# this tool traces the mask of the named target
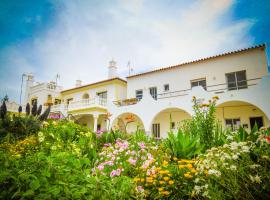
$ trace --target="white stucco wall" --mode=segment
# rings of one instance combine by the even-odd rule
[[[192,87],[190,81],[195,79],[206,78],[206,82],[207,86],[213,85],[222,84],[226,83],[226,79],[225,74],[231,72],[246,70],[247,75],[247,79],[252,79],[264,76],[268,73],[266,56],[263,48],[258,48],[254,49],[224,56],[214,58],[203,61],[192,63],[168,70],[164,70],[143,75],[135,77],[127,78],[127,95],[129,99],[135,97],[135,91],[139,89],[143,89],[148,93],[150,87],[157,87],[158,93],[164,93],[164,84],[170,84],[170,91],[175,91],[189,89]],[[249,83],[257,82],[253,81]]]

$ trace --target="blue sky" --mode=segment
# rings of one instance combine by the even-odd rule
[[[182,62],[263,43],[270,45],[270,0],[193,0],[116,0],[112,1],[100,0],[38,0],[1,0],[0,8],[0,98],[7,94],[12,100],[19,101],[20,75],[25,72],[33,72],[36,81],[48,81],[53,80],[56,74],[60,73],[60,83],[66,88],[74,87],[75,79],[81,79],[85,84],[107,78],[108,61],[113,58],[117,61],[119,73],[124,78],[127,74],[127,64],[130,60],[135,72],[140,72],[155,68],[177,64]],[[270,54],[268,49],[268,59]]]

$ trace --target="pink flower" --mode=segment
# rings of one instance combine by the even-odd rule
[[[104,147],[110,147],[111,145],[111,143],[106,143],[105,142]]]
[[[110,173],[110,177],[119,176],[120,176],[122,170],[120,169],[116,169],[118,170],[114,170]]]
[[[110,177],[112,177],[116,176],[116,170],[114,170],[110,173]]]
[[[137,144],[139,145],[141,149],[145,149],[145,143],[144,142],[141,142]]]
[[[136,165],[136,161],[138,160],[131,158],[129,158],[128,161],[130,164],[135,166]]]
[[[144,191],[143,187],[141,186],[137,186],[136,190],[141,193],[142,192]]]
[[[102,171],[104,168],[104,166],[103,165],[99,165],[97,168]]]

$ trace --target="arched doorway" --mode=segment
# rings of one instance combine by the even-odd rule
[[[112,128],[113,130],[117,130],[117,129],[124,133],[126,132],[129,133],[134,133],[138,130],[144,130],[144,125],[142,121],[136,114],[130,113],[124,113],[120,115],[112,122]]]
[[[94,124],[94,120],[92,115],[90,114],[82,114],[80,115],[75,115],[74,117],[78,123],[79,124],[83,126],[87,126],[89,128],[93,129]]]
[[[230,128],[234,130],[239,128],[241,126],[250,131],[256,123],[257,124],[259,128],[263,126],[269,127],[270,125],[269,119],[267,117],[263,111],[258,107],[254,105],[247,102],[241,101],[228,101],[221,104],[217,105],[216,112],[217,119],[221,122],[224,127]]]
[[[168,131],[173,130],[177,130],[183,120],[190,119],[191,117],[191,115],[185,111],[179,108],[169,108],[165,109],[156,114],[152,121],[151,126],[151,131],[154,137],[158,138],[162,137],[163,138],[167,136]]]

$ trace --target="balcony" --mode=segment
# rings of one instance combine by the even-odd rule
[[[88,99],[82,99],[77,101],[73,101],[68,104],[59,104],[51,106],[51,112],[60,112],[64,115],[66,116],[67,114],[67,112],[72,111],[83,109],[92,108],[97,107],[106,108],[107,104],[107,99],[102,98],[98,97],[94,98]]]
[[[242,81],[239,81],[238,84],[241,83],[241,86],[229,83],[229,87],[227,83],[225,83],[219,84],[206,86],[206,91],[210,93],[216,94],[220,94],[225,93],[229,91],[233,91],[244,90],[252,87],[258,84],[258,82],[263,78],[253,78],[255,79],[250,79]],[[188,89],[176,91],[168,92],[157,94],[157,100],[162,99],[170,98],[175,97],[179,97],[188,95],[192,89]]]

